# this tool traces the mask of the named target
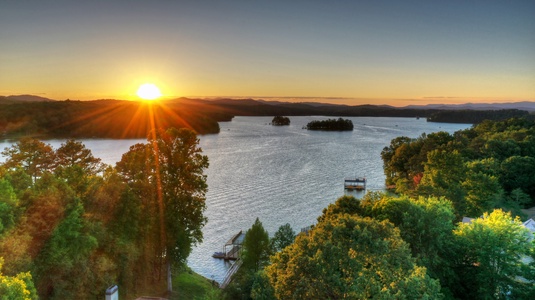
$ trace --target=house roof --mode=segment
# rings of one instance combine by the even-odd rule
[[[474,218],[464,217],[463,216],[462,223],[469,224],[474,220]]]
[[[527,220],[527,221],[523,223],[524,227],[525,227],[531,231],[531,232],[535,232],[535,221],[532,219],[531,219]]]

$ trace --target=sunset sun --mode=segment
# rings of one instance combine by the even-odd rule
[[[162,95],[159,89],[155,84],[149,83],[145,83],[140,86],[137,91],[137,95],[141,98],[147,100],[153,100],[158,98],[162,96]]]

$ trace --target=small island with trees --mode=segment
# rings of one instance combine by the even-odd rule
[[[288,117],[282,116],[275,116],[272,120],[271,125],[276,126],[285,126],[290,125],[290,120]]]
[[[309,130],[336,131],[352,131],[354,127],[351,120],[347,119],[337,118],[339,119],[316,120],[310,122],[306,125],[306,129]]]

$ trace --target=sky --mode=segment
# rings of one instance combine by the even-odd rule
[[[2,0],[0,4],[0,95],[32,94],[58,100],[84,100],[109,98],[135,100],[137,87],[146,82],[156,83],[165,98],[188,97],[214,97],[259,98],[299,102],[312,101],[351,104],[387,104],[394,105],[481,102],[535,101],[535,1],[456,0],[440,1],[382,1],[333,0],[329,1],[227,0],[223,1],[137,0],[122,1]]]

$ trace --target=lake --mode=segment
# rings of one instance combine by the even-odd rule
[[[309,116],[305,117],[290,117],[292,125],[279,127],[268,125],[273,117],[236,117],[230,122],[220,123],[221,130],[220,134],[200,136],[200,145],[209,158],[210,166],[206,171],[209,190],[206,197],[208,224],[203,228],[204,242],[193,249],[187,263],[193,270],[206,277],[221,282],[230,264],[210,256],[215,252],[221,251],[225,242],[240,230],[247,231],[258,217],[272,236],[279,226],[289,223],[297,233],[301,228],[314,224],[324,208],[344,194],[343,183],[345,177],[367,177],[367,190],[383,190],[385,178],[380,152],[390,144],[391,139],[400,136],[417,137],[424,133],[443,131],[451,133],[472,126],[468,124],[429,123],[423,118],[351,117],[355,130],[348,132],[332,132],[310,131],[301,128],[311,121],[326,119],[329,117]],[[92,151],[93,155],[112,165],[134,144],[145,140],[86,139],[81,141]],[[57,149],[64,140],[49,140],[45,141]],[[11,146],[9,141],[0,142],[0,149]],[[361,197],[364,192],[352,192],[357,197]],[[6,159],[0,156],[0,161]]]

